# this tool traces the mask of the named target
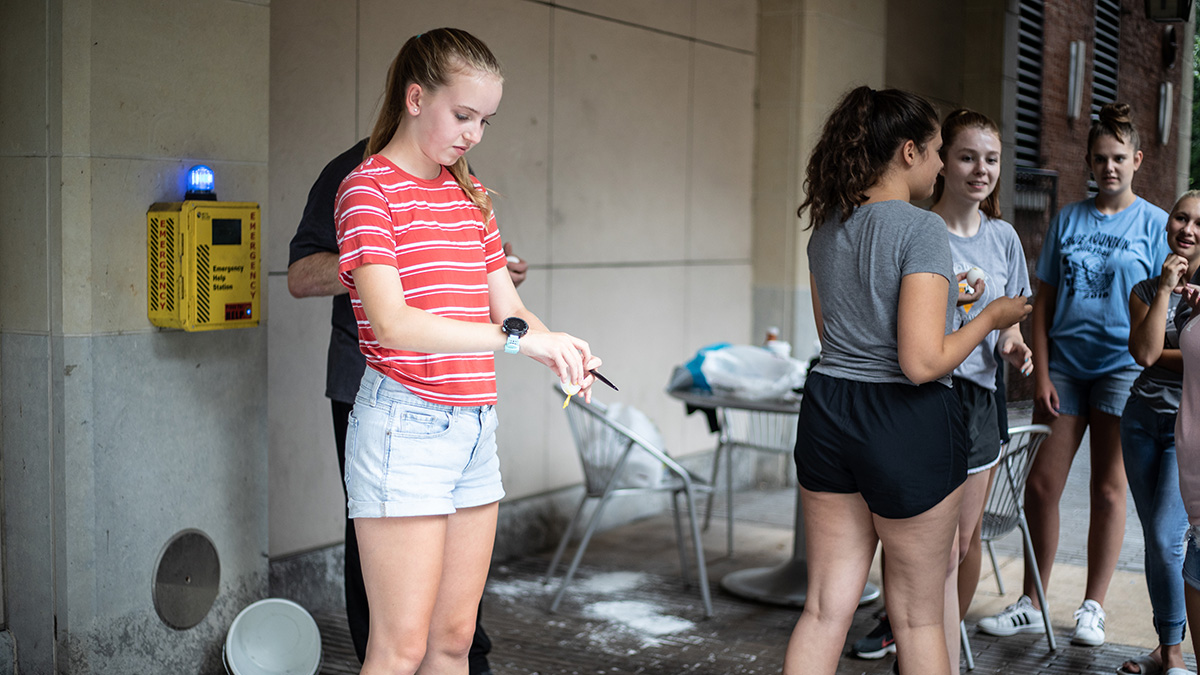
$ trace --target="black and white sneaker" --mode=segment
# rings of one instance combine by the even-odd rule
[[[1005,637],[1028,632],[1042,632],[1045,628],[1043,617],[1040,609],[1034,607],[1029,597],[1023,595],[1017,602],[1009,606],[996,615],[980,619],[977,625],[981,632],[995,636]]]
[[[895,642],[888,618],[885,613],[880,613],[878,625],[863,638],[854,643],[850,653],[857,658],[874,660],[882,658],[888,654],[894,654],[896,650]]]

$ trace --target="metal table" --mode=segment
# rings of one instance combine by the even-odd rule
[[[735,596],[777,605],[801,607],[806,601],[808,574],[805,552],[806,547],[802,506],[799,489],[796,490],[793,553],[791,558],[775,566],[743,569],[725,575],[720,582],[722,588]],[[743,399],[695,389],[667,391],[670,396],[690,406],[704,410],[730,409],[763,412],[799,414],[801,401]],[[880,589],[868,582],[859,603],[863,605],[880,597]],[[719,435],[719,443],[728,444],[728,438],[723,429]]]

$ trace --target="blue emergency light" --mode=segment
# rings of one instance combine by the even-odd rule
[[[203,165],[196,165],[189,170],[187,176],[187,191],[184,200],[205,200],[216,201],[215,186],[215,174],[210,167]]]

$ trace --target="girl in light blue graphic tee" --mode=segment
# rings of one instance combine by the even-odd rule
[[[1134,194],[1131,181],[1143,160],[1138,133],[1130,118],[1128,104],[1105,104],[1090,131],[1086,156],[1098,189],[1096,196],[1064,207],[1051,223],[1036,269],[1040,284],[1034,304],[1032,342],[1036,388],[1034,422],[1050,425],[1052,432],[1035,459],[1026,490],[1026,511],[1042,583],[1048,588],[1059,536],[1059,503],[1070,468],[1085,431],[1090,427],[1091,481],[1088,570],[1084,596],[1071,643],[1095,647],[1105,642],[1103,605],[1125,533],[1126,483],[1118,424],[1132,384],[1140,370],[1127,349],[1130,326],[1128,299],[1134,284],[1155,274],[1168,252],[1165,236],[1167,213]],[[995,618],[996,630],[1016,632],[1029,623],[1032,605],[1023,600]],[[1034,580],[1027,564],[1024,587],[1026,596],[1034,597]]]

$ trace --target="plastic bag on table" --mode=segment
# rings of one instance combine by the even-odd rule
[[[704,351],[700,367],[704,379],[713,391],[724,393],[741,398],[760,400],[789,398],[804,385],[807,367],[804,362],[780,355],[762,347],[747,345],[728,345],[721,348]]]

